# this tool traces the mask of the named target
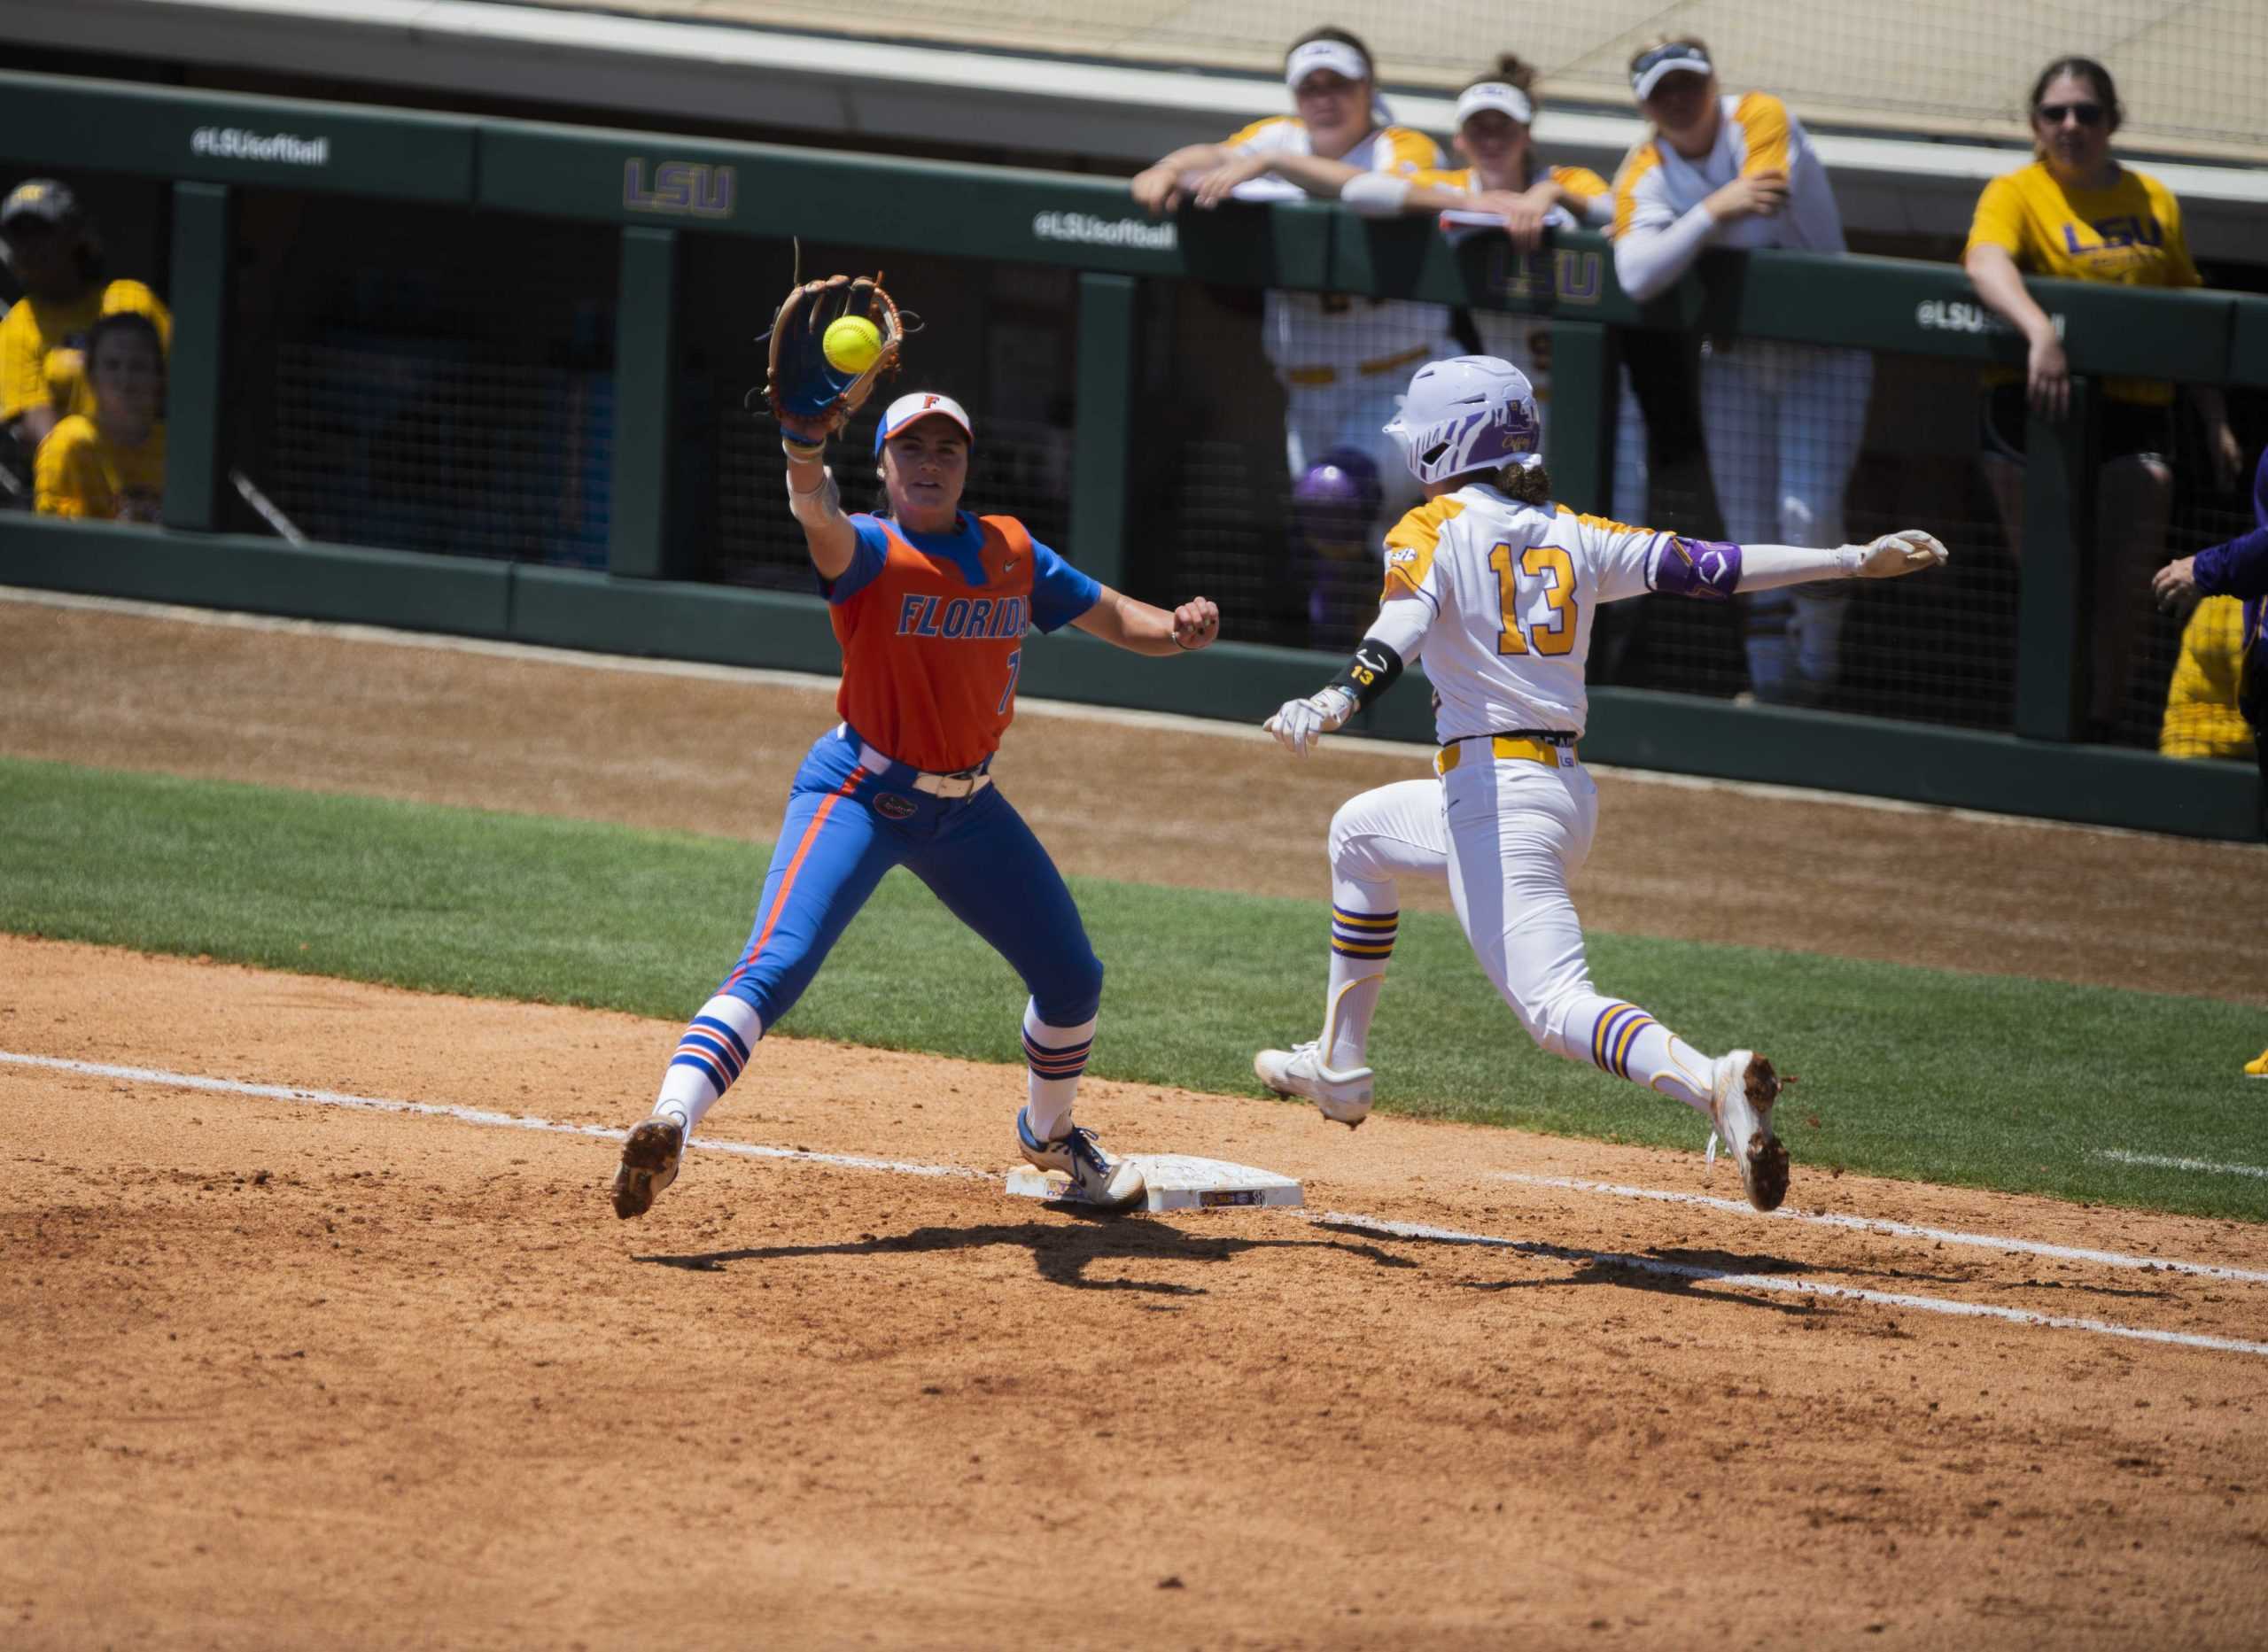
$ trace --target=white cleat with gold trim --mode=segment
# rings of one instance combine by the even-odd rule
[[[1309,1041],[1288,1050],[1264,1049],[1254,1057],[1254,1073],[1262,1084],[1281,1096],[1299,1096],[1314,1102],[1325,1119],[1357,1128],[1371,1111],[1373,1095],[1373,1073],[1368,1066],[1336,1072],[1324,1066],[1318,1041]]]

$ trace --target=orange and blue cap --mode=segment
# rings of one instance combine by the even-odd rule
[[[967,413],[955,399],[934,392],[913,392],[897,399],[889,406],[876,429],[874,451],[878,458],[886,442],[924,417],[944,417],[957,424],[974,445],[973,423]]]

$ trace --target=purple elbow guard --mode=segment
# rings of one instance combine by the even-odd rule
[[[1705,601],[1728,601],[1738,586],[1742,565],[1742,548],[1737,544],[1672,537],[1660,552],[1654,584],[1656,592]]]

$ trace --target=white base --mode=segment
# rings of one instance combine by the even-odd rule
[[[1198,1208],[1304,1206],[1301,1183],[1272,1172],[1220,1160],[1175,1154],[1137,1154],[1124,1157],[1144,1175],[1146,1191],[1143,1207],[1151,1212]],[[1089,1204],[1086,1195],[1062,1173],[1024,1167],[1009,1171],[1005,1183],[1010,1195],[1054,1201]]]

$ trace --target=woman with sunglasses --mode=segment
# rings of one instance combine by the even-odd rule
[[[2054,322],[2023,284],[2026,275],[2171,289],[2203,284],[2185,242],[2178,201],[2158,180],[2120,165],[2110,148],[2124,115],[2109,72],[2093,59],[2069,56],[2048,65],[2035,80],[2028,105],[2037,157],[2030,166],[1988,182],[1978,202],[1962,262],[1980,297],[2027,339],[2027,369],[1988,374],[1981,425],[1982,461],[2014,555],[2022,550],[2027,411],[2062,418],[2069,406],[2070,368]],[[2097,538],[2103,560],[2091,621],[2090,733],[2107,738],[2124,705],[2135,638],[2147,617],[2140,593],[2163,557],[2172,490],[2172,384],[2161,381],[2107,376],[2102,382]],[[2194,386],[2190,392],[2204,418],[2210,461],[2221,487],[2233,485],[2243,456],[2218,387]]]
[[[1380,432],[1396,412],[1400,389],[1418,364],[1456,353],[1446,308],[1437,304],[1271,290],[1264,297],[1263,345],[1286,400],[1285,452],[1289,475],[1297,480],[1329,451],[1351,449],[1370,458],[1387,486],[1386,503],[1394,516],[1418,500],[1395,448]],[[1442,166],[1441,151],[1425,134],[1388,123],[1369,49],[1349,31],[1325,26],[1300,37],[1286,53],[1285,75],[1298,112],[1261,120],[1219,142],[1187,145],[1170,153],[1131,180],[1135,201],[1157,216],[1200,194],[1216,199],[1274,161],[1310,156],[1341,164],[1365,181],[1348,197],[1353,205],[1369,186],[1395,191],[1412,174]]]
[[[1838,211],[1823,167],[1801,126],[1776,96],[1722,92],[1705,43],[1686,37],[1656,41],[1630,60],[1632,91],[1653,130],[1627,157],[1615,182],[1615,264],[1619,283],[1635,299],[1649,299],[1677,281],[1706,247],[1783,248],[1839,255],[1846,250]],[[1845,488],[1864,431],[1873,363],[1867,353],[1766,340],[1714,338],[1705,343],[1700,389],[1712,477],[1728,539],[1821,547],[1842,542]],[[1835,591],[1796,588],[1742,598],[1745,651],[1755,697],[1767,702],[1816,703],[1840,677],[1839,640],[1848,600]]]

